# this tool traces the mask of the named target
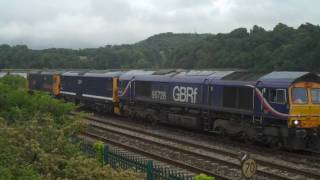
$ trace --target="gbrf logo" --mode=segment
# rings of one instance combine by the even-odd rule
[[[198,91],[198,88],[188,87],[179,86],[175,86],[173,89],[173,100],[177,102],[193,103],[194,104],[196,103]]]

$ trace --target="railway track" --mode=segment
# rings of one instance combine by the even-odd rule
[[[154,133],[108,121],[104,119],[95,117],[88,117],[90,128],[85,132],[87,136],[96,136],[95,138],[109,142],[118,146],[125,146],[129,144],[132,146],[126,148],[138,151],[139,147],[142,151],[147,149],[141,149],[141,147],[149,147],[151,151],[139,153],[149,156],[158,156],[153,158],[166,158],[161,160],[168,162],[168,160],[175,161],[170,163],[182,168],[184,168],[196,173],[203,172],[209,175],[212,175],[220,179],[234,179],[240,177],[240,172],[239,153],[236,153],[229,151],[188,141]],[[320,179],[320,174],[286,165],[255,158],[258,164],[258,170],[255,179]],[[176,155],[172,157],[167,156],[171,154]]]
[[[276,161],[282,160],[286,163],[289,162],[299,165],[298,169],[304,166],[311,167],[314,172],[319,171],[320,165],[320,152],[302,151],[298,152],[293,150],[293,152],[282,149],[273,149],[260,144],[255,144],[239,142],[239,140],[237,140],[226,138],[220,138],[222,137],[212,133],[197,131],[192,131],[166,125],[164,126],[157,126],[157,130],[163,131],[167,131],[171,134],[177,135],[178,139],[182,139],[178,137],[183,137],[183,139],[191,140],[199,145],[198,141],[200,141],[207,145],[222,146],[224,151],[229,150],[235,154],[239,151],[249,152],[252,154],[254,154],[256,159],[265,159],[265,157],[276,159]],[[122,122],[126,124],[132,123],[134,127],[140,125],[121,117],[116,116],[112,116],[110,120],[109,115],[107,119],[117,123]],[[163,132],[160,133],[164,134]]]
[[[289,161],[288,159],[294,163],[303,163],[299,160],[303,159],[310,163],[310,161],[314,161],[318,164],[320,169],[320,152],[305,151],[301,152],[294,152],[278,150],[275,150],[268,147],[263,147],[263,146],[247,144],[226,139],[222,138],[222,139],[209,133],[206,133],[192,132],[170,127],[171,126],[166,126],[165,129],[168,129],[172,134],[172,131],[176,131],[174,132],[180,131],[179,134],[183,134],[187,136],[185,139],[190,137],[194,139],[194,136],[198,136],[197,138],[205,139],[207,141],[214,142],[218,141],[218,143],[224,143],[226,142],[231,143],[231,146],[235,146],[240,147],[246,151],[250,150],[254,154],[258,152],[261,153],[262,150],[265,154],[272,154],[272,156],[276,156],[278,158],[285,157],[285,161]],[[136,126],[140,124],[133,123],[133,122],[121,117],[115,116],[108,117],[108,122],[106,123],[112,123],[112,121],[115,126],[127,126],[122,124],[119,124],[119,120],[121,122],[125,122],[125,124],[133,124]],[[103,121],[106,120],[105,117],[99,116],[94,116],[95,119]],[[151,135],[156,133],[151,133],[147,131],[143,131],[146,133],[148,133]],[[238,154],[231,151],[230,154]],[[197,146],[201,146],[201,144],[197,143]],[[138,130],[140,129],[134,128],[132,128]],[[207,147],[211,147],[209,146],[204,146]],[[190,144],[194,144],[196,143],[192,143]],[[194,135],[189,135],[192,134]]]
[[[180,136],[182,136],[186,139],[191,139],[194,141],[198,141],[195,139],[200,139],[208,144],[213,144],[213,142],[222,146],[226,149],[230,149],[230,147],[235,147],[239,150],[243,151],[247,151],[253,154],[260,154],[264,156],[272,156],[273,158],[277,158],[281,160],[288,161],[298,164],[310,165],[311,167],[320,168],[320,152],[304,151],[288,151],[281,149],[273,149],[260,144],[253,144],[249,143],[238,142],[238,140],[234,140],[226,138],[221,138],[221,137],[211,133],[198,131],[192,131],[175,127],[164,125],[166,126],[160,125],[162,126],[157,126],[157,130],[164,131],[168,131],[168,133]],[[122,122],[120,123],[130,124],[134,126],[142,127],[144,123],[136,123],[136,121],[129,120],[126,118],[112,115],[108,115],[108,121],[112,121],[117,123]],[[97,117],[104,118],[104,115],[100,116],[94,116]],[[146,128],[150,128],[150,126]]]

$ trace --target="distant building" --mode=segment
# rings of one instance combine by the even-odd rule
[[[79,56],[79,59],[82,60],[87,60],[89,58],[86,56]]]

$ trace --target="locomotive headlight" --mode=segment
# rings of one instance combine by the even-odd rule
[[[294,120],[293,123],[294,126],[299,126],[300,125],[300,121],[298,120]]]

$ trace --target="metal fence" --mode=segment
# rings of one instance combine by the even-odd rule
[[[108,164],[113,168],[127,169],[131,169],[137,172],[146,173],[146,180],[155,180],[153,179],[160,180],[195,180],[194,176],[191,176],[166,167],[164,167],[154,164],[152,160],[145,160],[142,158],[116,148],[110,148],[108,145],[104,144],[103,152],[102,156],[103,158],[102,165]],[[81,149],[92,157],[96,156],[97,158],[97,153],[92,144],[87,142],[80,142]]]

